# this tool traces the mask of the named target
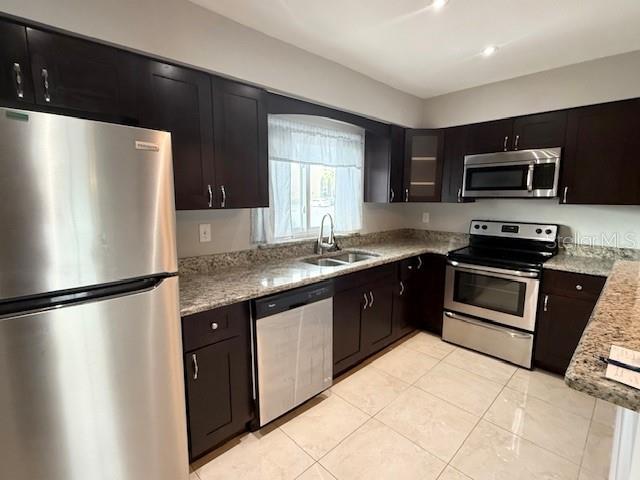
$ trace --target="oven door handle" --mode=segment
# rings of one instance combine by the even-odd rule
[[[464,316],[452,312],[446,311],[443,313],[448,317],[454,319],[476,326],[500,332],[513,338],[527,339],[531,338],[531,334],[523,333],[519,333],[507,328],[501,327],[496,326]]]
[[[539,272],[532,272],[515,270],[505,269],[493,267],[483,266],[472,264],[464,263],[453,260],[448,260],[448,264],[454,267],[464,268],[469,270],[473,270],[481,272],[492,273],[497,273],[506,275],[510,276],[532,278],[539,278]]]

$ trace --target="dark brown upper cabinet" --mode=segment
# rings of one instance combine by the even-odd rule
[[[454,203],[459,203],[470,200],[462,198],[462,191],[464,160],[466,146],[467,126],[459,126],[445,129],[444,136],[444,149],[443,170],[442,183],[441,202]]]
[[[561,195],[561,202],[573,204],[600,204],[635,205],[640,204],[640,99],[628,100],[578,108],[569,111],[567,128],[566,147],[563,157]]]
[[[31,59],[31,70],[35,94],[35,101],[42,109],[90,118],[134,125],[138,125],[138,113],[135,95],[135,73],[141,64],[141,58],[121,50],[96,43],[28,27],[27,32],[28,47]]]
[[[140,87],[142,102],[142,125],[148,128],[170,131],[172,138],[172,146],[176,208],[184,210],[213,208],[215,181],[214,177],[213,116],[210,76],[204,73],[155,61],[147,61],[144,75],[140,75]]]
[[[215,172],[216,182],[214,196],[215,208],[234,208],[263,207],[269,205],[268,178],[268,152],[266,92],[258,88],[212,76],[215,159]]]
[[[365,177],[364,194],[365,202],[381,203],[403,202],[403,185],[402,181],[404,166],[404,159],[405,129],[392,124],[386,132],[366,130],[365,137]]]
[[[511,149],[516,150],[562,147],[565,143],[567,116],[567,111],[555,111],[551,112],[517,117],[514,119]]]
[[[465,154],[479,154],[506,151],[510,149],[510,140],[513,128],[513,120],[509,118],[500,120],[468,125],[467,139],[466,142]]]
[[[407,129],[405,133],[404,191],[402,199],[406,202],[436,202],[440,200],[443,161],[444,139],[443,130],[427,129]]]
[[[30,62],[28,52],[25,27],[8,21],[0,20],[0,57],[0,101],[4,105],[19,108],[23,105],[26,109],[29,103],[33,103],[34,99]]]
[[[481,123],[468,126],[465,154],[477,154],[540,148],[564,147],[567,118],[567,111],[555,111],[540,114],[536,114]]]

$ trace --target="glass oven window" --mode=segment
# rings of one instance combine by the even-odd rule
[[[528,170],[528,165],[519,165],[515,166],[485,167],[468,168],[466,175],[466,189],[479,191],[486,190],[521,190],[526,189],[526,181]]]
[[[468,272],[455,271],[454,301],[478,307],[513,315],[523,317],[525,305],[526,284],[518,281]]]

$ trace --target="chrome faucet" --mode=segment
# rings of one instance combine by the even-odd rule
[[[321,255],[325,253],[326,251],[339,250],[337,243],[334,236],[334,222],[331,214],[328,213],[323,216],[321,223],[319,234],[316,245],[315,249],[315,253]],[[323,231],[325,220],[328,217],[330,221],[330,231],[327,243],[324,240],[324,233]]]

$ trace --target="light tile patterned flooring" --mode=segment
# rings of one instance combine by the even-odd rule
[[[239,437],[192,465],[191,480],[248,479],[278,480],[283,479],[323,480],[331,479],[514,480],[605,480],[608,475],[615,411],[613,406],[569,389],[560,378],[540,371],[529,371],[443,342],[437,337],[422,332],[386,350],[355,371],[338,380],[332,388],[260,431]]]

